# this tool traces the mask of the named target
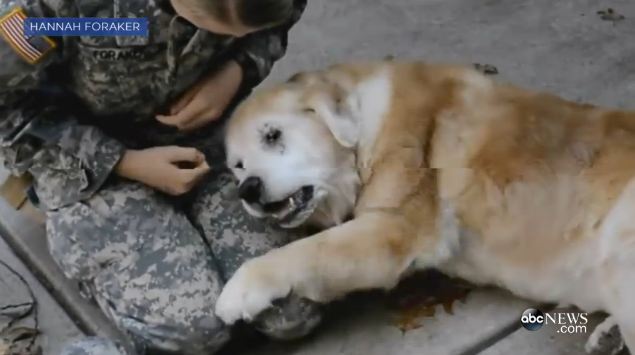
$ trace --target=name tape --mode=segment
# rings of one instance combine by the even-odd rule
[[[148,18],[33,18],[29,17],[24,20],[24,33],[28,36],[139,36],[148,37]]]

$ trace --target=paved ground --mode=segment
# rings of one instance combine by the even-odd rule
[[[276,68],[267,83],[285,79],[295,72],[307,68],[318,68],[333,62],[354,60],[379,59],[389,55],[397,57],[464,63],[489,63],[498,67],[501,79],[531,88],[550,91],[572,99],[608,105],[635,108],[635,2],[631,0],[535,0],[529,1],[505,0],[310,0],[309,9],[304,19],[292,32],[289,53]],[[626,17],[621,21],[603,21],[597,12],[610,8]]]
[[[23,275],[35,294],[38,301],[39,325],[43,335],[41,338],[44,355],[57,354],[61,348],[62,344],[65,340],[81,336],[82,334],[59,305],[53,299],[45,289],[20,261],[10,251],[7,244],[0,237],[0,259],[10,265],[16,271]],[[0,307],[8,305],[22,303],[29,300],[28,292],[25,286],[13,275],[0,265]],[[30,317],[20,325],[33,327],[33,317]],[[0,316],[0,329],[6,320]]]
[[[308,10],[302,21],[291,33],[289,53],[276,68],[266,85],[282,80],[301,69],[316,68],[339,61],[377,59],[387,56],[465,63],[485,63],[497,66],[500,79],[531,88],[550,91],[571,99],[606,105],[635,108],[635,0],[535,0],[531,1],[475,0],[310,0]],[[245,352],[251,354],[345,354],[349,355],[420,354],[472,354],[481,351],[487,355],[510,354],[580,354],[585,334],[565,335],[548,328],[532,333],[519,328],[518,318],[523,310],[532,304],[496,290],[477,290],[469,293],[463,302],[455,302],[451,315],[438,306],[432,312],[428,306],[395,312],[385,306],[386,297],[363,297],[335,308],[318,334],[301,342],[284,345],[269,345]],[[50,300],[48,294],[38,287],[38,298],[51,306],[51,314],[43,314],[44,320],[69,332],[58,332],[56,327],[45,329],[45,334],[56,341],[77,334]],[[17,263],[0,245],[0,259]],[[45,250],[41,243],[33,249]],[[415,329],[403,332],[399,327]],[[593,318],[592,325],[601,317]]]

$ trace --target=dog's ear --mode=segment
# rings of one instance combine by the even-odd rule
[[[359,119],[357,112],[358,105],[355,99],[352,95],[347,95],[343,89],[339,88],[331,88],[328,90],[322,90],[317,94],[313,95],[312,100],[310,100],[310,110],[314,111],[324,122],[331,132],[339,144],[346,148],[354,148],[358,143],[360,134]]]

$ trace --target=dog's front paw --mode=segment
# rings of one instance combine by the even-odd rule
[[[216,315],[227,324],[230,325],[241,319],[248,321],[252,320],[263,311],[271,306],[273,301],[287,296],[291,290],[291,286],[284,283],[284,270],[268,270],[266,265],[261,258],[257,258],[243,265],[234,275],[225,286],[218,299],[216,305]]]

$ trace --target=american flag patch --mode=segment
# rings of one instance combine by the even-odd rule
[[[9,12],[0,19],[0,34],[5,39],[18,55],[31,64],[35,64],[43,58],[52,50],[56,47],[56,43],[48,37],[44,36],[26,36],[24,30],[24,21],[27,17],[23,9],[18,7]]]

